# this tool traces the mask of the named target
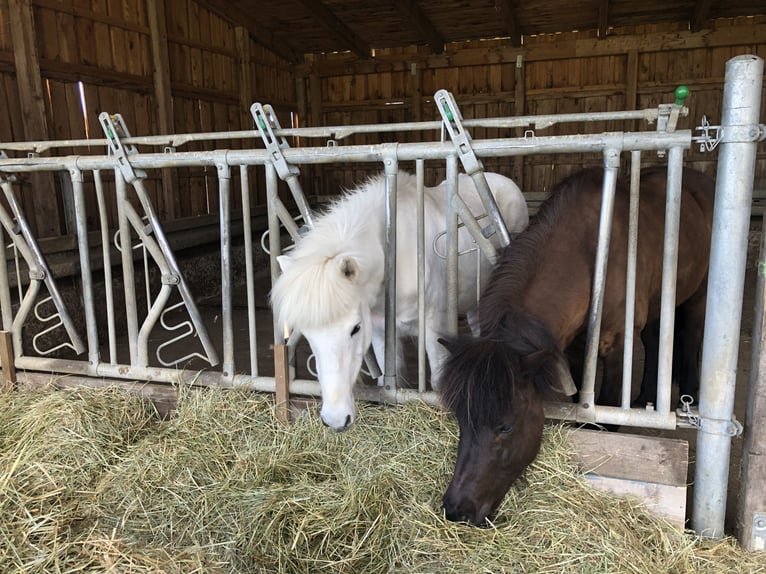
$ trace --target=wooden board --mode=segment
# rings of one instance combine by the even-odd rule
[[[594,487],[620,496],[632,496],[643,502],[651,512],[666,519],[680,528],[684,528],[686,508],[686,493],[688,458],[688,443],[683,440],[621,433],[611,433],[578,429],[570,432],[570,440],[575,450],[573,459]]]

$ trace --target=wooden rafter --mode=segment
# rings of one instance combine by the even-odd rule
[[[609,0],[600,0],[599,4],[598,27],[598,39],[605,39],[608,33],[609,23]]]
[[[696,32],[700,30],[709,16],[710,9],[713,3],[713,0],[696,0],[690,22],[691,31]]]
[[[497,0],[496,3],[500,9],[504,23],[510,38],[513,46],[521,46],[521,34],[515,0]]]
[[[369,58],[371,55],[371,46],[342,22],[324,3],[319,0],[299,0],[302,5],[307,9],[315,20],[333,34],[345,44],[347,48],[362,58]]]
[[[431,48],[433,53],[442,53],[446,42],[441,33],[437,30],[429,19],[422,10],[417,0],[396,0],[396,3],[400,10],[407,19],[416,30],[420,36],[424,38],[426,42]]]

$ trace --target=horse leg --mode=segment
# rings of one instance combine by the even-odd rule
[[[697,403],[699,390],[699,362],[704,330],[706,299],[706,282],[703,282],[703,287],[677,309],[673,366],[674,376],[679,384],[679,396],[688,395]]]
[[[657,378],[658,374],[660,319],[658,318],[647,323],[640,335],[644,349],[644,367],[642,380],[638,397],[630,405],[634,407],[644,407],[649,403],[656,404],[657,394]]]

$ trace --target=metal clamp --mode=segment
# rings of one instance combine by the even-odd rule
[[[126,182],[131,183],[139,179],[144,179],[148,176],[145,171],[140,169],[134,168],[131,164],[128,156],[139,153],[137,149],[133,144],[125,144],[120,140],[123,138],[130,138],[131,136],[123,119],[121,114],[110,114],[106,112],[102,112],[99,116],[99,121],[106,136],[109,148],[110,154],[114,156]]]
[[[265,146],[271,157],[272,162],[280,179],[284,180],[292,175],[296,176],[300,173],[298,168],[287,161],[283,154],[282,150],[290,147],[286,140],[283,136],[276,136],[274,129],[281,130],[281,127],[271,105],[257,102],[252,104],[250,111],[256,125],[260,133]]]
[[[272,107],[268,104],[264,105],[257,102],[252,104],[250,110],[268,153],[279,178],[287,183],[303,219],[307,227],[313,227],[313,216],[298,179],[300,172],[298,167],[288,162],[282,152],[290,147],[288,143],[284,137],[277,137],[275,130],[280,131],[281,127]],[[285,218],[280,216],[281,220],[285,223]]]
[[[16,175],[12,173],[0,172],[0,182],[14,183],[17,179]],[[10,159],[4,151],[4,150],[0,149],[0,160],[5,160]]]
[[[476,155],[471,145],[471,139],[468,133],[464,128],[462,124],[462,116],[452,94],[448,90],[441,89],[435,93],[434,99],[443,122],[443,126],[449,134],[457,152],[460,160],[467,174],[471,175],[483,169],[483,165]]]
[[[682,395],[679,399],[681,406],[675,410],[678,420],[677,427],[688,428],[694,428],[699,430],[701,426],[700,419],[697,406],[693,406],[694,400],[692,396],[688,395]]]
[[[687,394],[680,397],[681,406],[677,409],[676,413],[679,420],[678,426],[686,428],[694,428],[702,432],[724,436],[728,436],[733,438],[739,436],[743,433],[743,426],[734,416],[729,420],[708,418],[700,415],[697,407],[693,407],[693,398]]]
[[[687,107],[674,103],[672,104],[659,104],[658,109],[657,126],[656,131],[661,132],[674,132],[677,125],[678,117],[687,116],[689,111]]]
[[[695,128],[695,131],[701,131],[702,135],[693,137],[692,140],[699,143],[700,147],[700,152],[710,152],[714,150],[721,141],[721,130],[720,126],[711,126],[705,114],[703,115],[701,121],[701,125]]]

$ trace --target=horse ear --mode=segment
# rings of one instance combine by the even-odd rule
[[[455,342],[452,340],[447,339],[440,337],[437,340],[437,342],[447,349],[448,352],[453,353],[455,346]]]
[[[356,260],[350,257],[344,257],[338,261],[338,267],[340,271],[347,279],[353,283],[355,283],[358,279],[360,271],[359,266]]]
[[[277,257],[277,261],[279,265],[282,272],[286,272],[293,264],[293,260],[287,255],[281,255]]]
[[[554,372],[550,382],[553,390],[571,396],[577,393],[577,390],[570,372],[569,366],[563,355],[556,350],[550,349],[542,349],[537,351],[530,353],[522,357],[522,364],[524,369],[536,376],[550,362],[549,368]]]
[[[577,389],[573,380],[569,366],[563,355],[557,355],[557,356],[554,362],[554,366],[556,373],[555,382],[557,383],[558,389],[557,390],[567,396],[572,396],[577,393]]]

